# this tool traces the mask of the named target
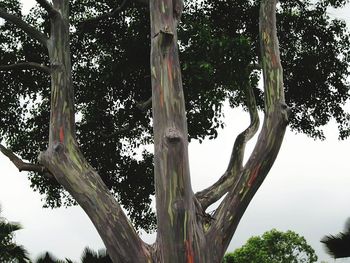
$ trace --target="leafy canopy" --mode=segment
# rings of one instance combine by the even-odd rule
[[[150,195],[154,195],[152,153],[145,151],[140,154],[139,146],[152,143],[151,113],[149,105],[151,94],[150,67],[150,43],[149,14],[146,6],[136,1],[128,1],[124,9],[115,16],[98,21],[85,20],[110,11],[122,1],[112,0],[71,0],[71,42],[78,140],[85,157],[99,173],[106,184],[126,209],[135,225],[151,231],[155,226],[155,217],[150,205]],[[244,106],[242,86],[249,81],[254,90],[259,108],[263,110],[263,92],[258,86],[260,75],[259,65],[258,18],[259,1],[206,0],[202,1],[187,1],[179,31],[180,54],[188,122],[189,138],[201,140],[205,138],[214,139],[219,129],[224,126],[222,108],[224,101],[229,101],[232,107]],[[282,0],[278,8],[278,28],[287,104],[292,107],[291,128],[315,138],[325,138],[321,128],[333,118],[338,123],[340,139],[350,136],[349,114],[344,111],[344,106],[349,98],[349,64],[350,38],[344,22],[330,18],[327,14],[327,7],[331,5],[335,7],[343,5],[346,1],[331,1],[321,0],[315,5],[310,1]],[[0,137],[12,150],[25,159],[36,162],[39,152],[46,149],[48,140],[50,93],[50,78],[43,73],[31,70],[17,71],[0,71]],[[42,46],[10,23],[0,25],[0,66],[26,61],[48,64],[48,56]],[[74,200],[55,182],[43,176],[31,173],[29,177],[33,188],[43,194],[46,206],[54,207],[73,204]],[[34,7],[27,16],[22,14],[20,0],[1,0],[0,7],[21,17],[32,25],[48,33],[50,27],[47,15],[41,8]]]

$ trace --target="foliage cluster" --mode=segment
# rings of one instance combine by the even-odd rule
[[[307,244],[305,238],[292,231],[282,232],[273,229],[273,230],[266,232],[261,236],[255,236],[250,238],[242,247],[237,249],[232,253],[226,254],[223,263],[300,263],[312,263],[317,261],[317,257],[313,248]]]

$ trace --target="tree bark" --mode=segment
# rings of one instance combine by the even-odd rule
[[[151,64],[152,86],[152,98],[154,141],[154,154],[157,221],[158,228],[157,243],[157,262],[200,262],[205,262],[205,250],[201,249],[205,246],[205,239],[202,226],[198,224],[194,202],[194,195],[191,187],[188,154],[188,134],[184,99],[178,53],[176,28],[181,16],[183,4],[181,0],[150,0],[151,24]]]

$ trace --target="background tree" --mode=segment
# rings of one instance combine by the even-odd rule
[[[261,236],[255,236],[250,238],[242,247],[237,249],[232,253],[226,254],[223,263],[244,263],[248,262],[255,263],[308,263],[317,262],[317,257],[313,248],[307,244],[305,238],[292,231],[281,232],[274,229],[266,232]]]
[[[45,252],[44,254],[38,257],[35,261],[35,263],[74,263],[68,259],[64,260],[59,260],[55,258],[55,257],[48,252]]]
[[[6,219],[0,216],[0,258],[0,262],[7,263],[16,262],[21,263],[25,263],[29,262],[28,252],[24,248],[23,246],[16,244],[14,240],[14,236],[15,232],[21,229],[21,226],[17,223],[8,222]],[[0,210],[0,214],[1,216],[1,208]]]
[[[81,263],[112,263],[112,261],[111,260],[107,254],[106,250],[102,249],[96,252],[87,247],[84,250],[81,257]],[[55,259],[55,257],[48,252],[46,252],[35,261],[35,263],[72,263],[74,262],[69,259],[61,260]]]
[[[81,262],[84,263],[112,263],[111,259],[110,259],[105,250],[100,250],[97,252],[94,251],[88,248],[85,248],[85,249],[82,256],[81,257]]]
[[[182,1],[167,1],[151,0],[149,11],[144,8],[142,12],[150,12],[151,31],[148,35],[151,43],[151,66],[146,76],[142,70],[118,76],[118,67],[113,67],[113,60],[119,60],[121,46],[109,22],[121,8],[98,17],[92,18],[99,6],[102,10],[109,9],[111,2],[53,0],[52,4],[44,0],[37,0],[41,9],[25,22],[20,16],[18,1],[10,0],[1,3],[0,16],[6,20],[4,38],[3,57],[8,59],[2,69],[6,71],[16,69],[37,69],[51,76],[51,90],[46,88],[47,78],[38,76],[29,86],[15,86],[10,72],[4,76],[4,108],[5,139],[16,152],[22,149],[21,156],[32,161],[40,149],[44,150],[39,157],[39,164],[25,162],[4,146],[0,149],[21,170],[40,172],[48,177],[32,177],[46,192],[50,192],[53,204],[61,200],[62,191],[60,185],[80,204],[93,222],[106,246],[113,262],[220,262],[243,213],[272,166],[278,153],[288,121],[289,110],[285,102],[283,79],[276,25],[276,0],[260,1],[259,29],[256,15],[254,41],[247,35],[235,35],[243,30],[229,31],[226,38],[233,39],[242,45],[226,46],[220,63],[215,67],[201,62],[191,69],[205,69],[204,74],[222,72],[220,64],[228,64],[226,78],[215,80],[214,86],[208,90],[184,77],[184,82],[188,88],[199,87],[203,92],[186,101],[204,103],[196,108],[189,104],[187,120],[178,51],[178,38],[176,29],[181,18],[183,7]],[[187,147],[189,138],[187,124],[194,125],[195,121],[191,119],[191,111],[202,116],[201,107],[209,103],[211,109],[204,119],[196,119],[199,129],[198,138],[205,136],[215,137],[218,120],[217,115],[224,100],[228,98],[235,103],[243,103],[251,116],[251,124],[236,139],[227,171],[214,185],[196,194],[191,189]],[[145,151],[142,162],[130,156],[139,143],[150,141],[150,119],[136,111],[152,103],[153,140],[155,145],[154,158],[154,170],[158,236],[156,243],[151,247],[140,239],[116,200],[104,182],[118,183],[115,189],[132,192],[134,181],[123,180],[114,175],[130,172],[136,185],[152,177],[136,175],[152,173],[151,156]],[[326,76],[334,78],[332,84],[320,86],[314,92],[337,90],[337,103],[327,102],[327,95],[322,97],[332,114],[323,116],[319,126],[328,121],[331,115],[338,120],[342,137],[347,137],[347,116],[341,106],[348,98],[345,78],[348,73],[347,59],[348,38],[335,41],[327,36],[325,42],[335,43],[328,57],[337,70]],[[247,162],[243,165],[243,158],[246,142],[256,133],[259,126],[259,118],[257,112],[259,105],[264,111],[264,119],[257,144]],[[112,27],[136,39],[139,33],[131,26],[137,20],[127,12],[139,13],[138,9],[129,9],[119,17],[126,17],[121,23],[122,27],[116,25]],[[313,10],[320,13],[324,28],[334,26],[333,34],[344,34],[345,25],[336,21],[331,22],[324,16],[326,1],[322,1]],[[143,82],[133,82],[140,75],[152,84],[152,100],[147,99],[141,104],[137,98],[148,89],[138,89]],[[306,125],[317,121],[307,119],[299,124],[300,129],[309,130],[311,135],[321,137],[322,133]],[[192,40],[179,44],[180,49],[191,48],[200,31],[195,27]],[[261,68],[264,76],[264,91],[257,90],[257,69]],[[206,213],[207,206],[226,196],[212,216]],[[286,8],[293,16],[298,13],[298,8],[288,2],[282,2],[281,6]],[[99,38],[89,37],[89,29],[108,40],[102,45],[95,45]],[[120,77],[112,82],[132,86],[127,90],[119,89],[109,83],[116,76]],[[28,141],[40,134],[35,148],[27,147]],[[29,43],[31,52],[25,55],[19,43]],[[257,11],[258,2],[249,1],[249,7]],[[220,31],[218,26],[205,32],[217,33],[220,38]],[[230,56],[232,50],[243,53],[242,57]],[[125,56],[125,68],[132,64],[129,56]],[[73,12],[77,6],[79,13],[70,16],[70,2]],[[71,53],[70,44],[76,42],[78,48]],[[32,53],[37,55],[34,62],[27,62]],[[100,156],[100,162],[88,155],[93,153]],[[225,38],[219,39],[218,46],[225,46]],[[318,75],[326,69],[317,64]],[[141,192],[135,192],[135,196],[149,198]],[[211,13],[203,7],[204,18]],[[121,192],[118,197],[128,203]],[[99,171],[108,176],[101,179]],[[109,25],[107,30],[98,23]],[[306,11],[313,8],[308,2]],[[46,62],[49,66],[41,65],[39,61]],[[71,42],[69,35],[70,29],[73,33]],[[17,114],[20,105],[24,110]],[[11,58],[19,63],[12,64]],[[75,122],[75,115],[81,121]],[[73,25],[68,22],[71,16]],[[135,211],[130,205],[131,214]],[[323,39],[321,34],[316,40]],[[195,6],[189,9],[197,11]],[[12,94],[21,94],[17,98]],[[117,137],[127,133],[131,135]],[[89,70],[85,75],[86,65]],[[86,81],[80,81],[79,76]]]
[[[324,237],[321,241],[325,246],[327,250],[327,251],[332,257],[337,258],[343,258],[350,257],[350,248],[349,250],[350,244],[350,218],[349,218],[346,223],[345,227],[345,231],[340,233],[336,235],[329,235]]]

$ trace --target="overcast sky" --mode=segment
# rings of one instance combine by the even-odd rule
[[[336,233],[343,230],[346,218],[350,217],[350,163],[349,158],[350,140],[338,141],[336,124],[329,124],[326,129],[327,140],[322,142],[308,138],[304,135],[288,131],[277,159],[267,178],[249,206],[241,221],[229,248],[229,252],[243,244],[253,235],[259,235],[274,228],[284,231],[292,230],[305,237],[310,245],[315,249],[319,259],[334,262],[327,255],[319,241],[325,234]],[[2,215],[11,221],[20,222],[24,228],[16,236],[17,242],[25,246],[34,258],[44,251],[49,251],[60,258],[69,258],[78,260],[84,247],[89,246],[97,250],[103,247],[102,242],[89,219],[79,207],[56,209],[43,209],[40,195],[32,191],[25,173],[20,173],[4,156],[0,155],[0,202],[3,211]],[[218,138],[214,141],[206,141],[201,144],[194,142],[190,144],[189,152],[191,165],[192,182],[194,191],[200,190],[216,181],[226,168],[235,136],[248,124],[248,116],[238,109],[226,109],[226,128],[220,132]],[[339,11],[329,10],[330,14],[348,20],[350,16],[350,5]],[[34,1],[25,0],[24,7],[28,8]],[[143,236],[146,241],[151,242],[155,236]],[[350,262],[345,259],[336,262]],[[253,146],[254,140],[249,148]]]

